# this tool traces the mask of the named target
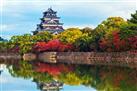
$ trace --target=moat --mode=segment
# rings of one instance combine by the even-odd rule
[[[37,60],[29,62],[22,60],[7,60],[3,62],[1,62],[1,70],[0,68],[1,74],[0,80],[1,84],[1,90],[4,91],[13,91],[17,90],[24,91],[75,91],[80,89],[80,91],[103,91],[101,90],[108,91],[136,91],[137,89],[137,70],[136,68],[122,67],[115,66],[87,65],[70,64],[58,63],[54,64],[37,61]]]

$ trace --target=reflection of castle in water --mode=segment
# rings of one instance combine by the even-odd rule
[[[57,81],[47,82],[39,82],[35,81],[37,85],[38,89],[40,89],[42,91],[58,91],[63,88],[63,83]]]

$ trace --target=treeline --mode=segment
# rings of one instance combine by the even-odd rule
[[[21,54],[29,52],[36,52],[36,53],[48,51],[66,52],[71,51],[80,51],[88,52],[92,51],[99,52],[114,52],[129,51],[136,50],[137,48],[137,11],[133,14],[131,14],[131,18],[127,20],[122,19],[124,18],[118,17],[110,17],[105,20],[94,29],[87,27],[83,29],[75,28],[69,28],[67,29],[63,32],[59,34],[55,35],[51,34],[48,32],[42,32],[35,34],[37,35],[26,34],[19,36],[14,36],[7,42],[0,42],[0,51],[4,51],[17,52],[21,53]]]

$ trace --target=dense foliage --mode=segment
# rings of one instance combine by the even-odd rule
[[[131,26],[129,29],[129,27],[131,23],[132,22],[128,22],[131,20],[128,21],[126,21],[120,17],[111,17],[109,18],[105,21],[104,21],[99,25],[98,26],[95,30],[96,30],[97,34],[99,37],[100,38],[98,42],[99,42],[100,51],[115,52],[123,51],[136,50],[137,48],[135,47],[136,45],[136,41],[137,41],[135,37],[137,35],[137,31],[131,28]],[[136,25],[137,23],[133,23]],[[134,44],[134,48],[133,45],[131,44]],[[133,18],[130,19],[132,20]],[[132,43],[131,42],[132,40]]]
[[[50,51],[63,52],[67,51],[71,51],[73,48],[74,47],[70,44],[65,44],[60,41],[56,39],[54,40],[48,41],[47,43],[45,42],[38,42],[34,45],[33,49],[35,52],[39,52]]]
[[[10,50],[21,53],[21,54],[29,52],[36,52],[55,51],[59,52],[76,51],[82,51],[86,52],[90,51],[109,52],[116,52],[125,51],[136,50],[137,48],[137,37],[136,39],[137,33],[137,10],[136,13],[131,15],[131,19],[127,20],[127,21],[120,17],[110,17],[105,20],[94,29],[89,28],[87,27],[82,29],[76,28],[69,28],[62,32],[62,33],[55,35],[48,32],[41,32],[34,35],[28,34],[10,37],[12,38],[7,42],[0,42],[0,50],[2,51],[6,50]]]
[[[74,43],[78,38],[82,36],[82,31],[81,33],[80,29],[76,28],[70,28],[68,29],[67,29],[63,32],[62,33],[57,35],[57,38],[63,42],[66,43]]]
[[[51,36],[53,35],[47,32],[41,32],[43,33],[39,33],[35,35],[27,34],[15,36],[12,36],[8,43],[9,45],[6,46],[10,46],[12,50],[13,49],[18,49],[19,51],[18,52],[22,54],[24,53],[31,52],[33,47],[36,42],[46,42],[52,39],[53,36]]]

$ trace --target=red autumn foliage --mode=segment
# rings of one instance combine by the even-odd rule
[[[125,40],[121,40],[120,37],[120,36],[119,32],[113,32],[113,44],[115,48],[116,51],[122,51],[122,49],[125,50],[123,49],[126,45],[126,41]]]
[[[63,73],[67,73],[68,72],[73,71],[74,67],[68,65],[60,64],[52,64],[40,63],[41,62],[37,63],[36,64],[35,68],[36,66],[35,70],[38,72],[39,72],[43,73],[46,72],[51,75],[54,76],[56,76],[63,72]]]
[[[111,52],[112,51],[122,51],[126,50],[127,46],[126,48],[127,44],[126,41],[124,39],[120,39],[120,35],[119,32],[116,31],[112,33],[112,38],[113,36],[112,40],[108,39],[102,38],[99,44],[101,49],[105,51]]]
[[[37,52],[52,51],[61,52],[71,51],[73,48],[74,47],[70,44],[65,44],[60,41],[57,39],[53,40],[52,40],[46,43],[47,42],[38,42],[34,45],[33,50],[35,50]]]
[[[129,44],[131,47],[131,49],[136,49],[137,51],[137,36],[133,36],[133,37],[128,38]]]

